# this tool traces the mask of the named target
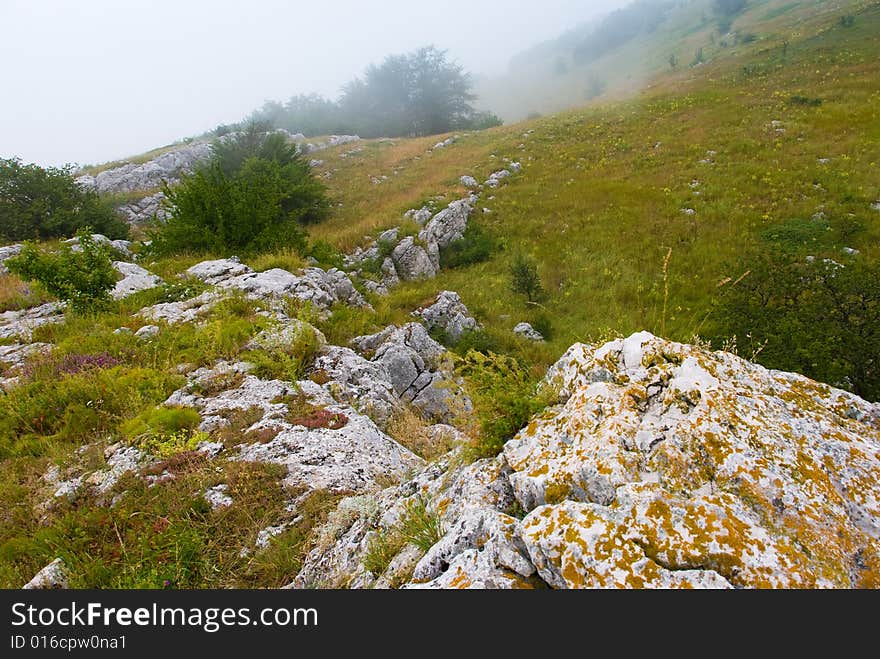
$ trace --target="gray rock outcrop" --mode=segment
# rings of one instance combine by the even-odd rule
[[[415,311],[413,315],[420,319],[426,326],[430,330],[437,328],[441,329],[452,343],[457,342],[466,331],[473,331],[479,328],[479,324],[471,315],[469,311],[462,301],[458,293],[450,291],[442,291],[434,303],[426,308]]]

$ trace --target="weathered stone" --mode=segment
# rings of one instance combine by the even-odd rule
[[[419,224],[423,225],[431,219],[434,214],[432,207],[428,206],[424,206],[418,209],[411,209],[404,214],[405,218],[413,219],[415,221]]]
[[[526,322],[523,322],[516,325],[513,330],[513,333],[526,339],[531,341],[540,342],[544,341],[543,335],[532,327],[532,325]]]
[[[205,315],[222,300],[222,296],[212,291],[207,291],[199,295],[179,302],[161,303],[140,310],[136,315],[152,322],[165,322],[172,325],[181,323],[194,322]]]
[[[216,284],[235,277],[253,272],[249,267],[241,263],[237,256],[232,258],[209,261],[202,262],[193,266],[186,271],[187,276],[194,277],[208,284]]]
[[[138,200],[130,202],[116,208],[117,212],[124,216],[128,223],[137,226],[150,224],[156,221],[165,221],[169,216],[165,194],[162,192],[158,192],[146,196]]]
[[[157,325],[147,325],[142,327],[135,332],[135,337],[142,340],[148,340],[154,338],[159,335],[160,329]]]
[[[23,244],[14,244],[0,247],[0,274],[7,274],[8,270],[3,263],[8,259],[19,254],[23,248]]]
[[[473,318],[457,293],[449,291],[442,291],[431,306],[415,311],[412,315],[420,319],[430,331],[436,328],[441,329],[452,343],[457,342],[465,332],[475,330],[480,327],[479,323]]]
[[[504,455],[514,472],[509,478],[521,506],[528,511],[539,508],[523,521],[524,537],[541,576],[553,585],[616,586],[724,585],[719,579],[741,587],[849,587],[877,582],[880,565],[880,493],[878,489],[880,429],[877,407],[849,394],[795,375],[769,371],[726,353],[710,353],[641,333],[594,350],[581,345],[569,351],[551,375],[570,396],[564,406],[537,419],[504,447]],[[713,571],[717,574],[692,574],[679,584],[685,570]]]
[[[134,258],[130,248],[132,243],[126,240],[112,240],[101,234],[92,234],[91,237],[95,243],[106,246],[117,252],[124,258]],[[64,241],[64,244],[69,245],[72,251],[77,252],[81,251],[80,243],[78,236]]]
[[[478,188],[479,184],[477,180],[472,176],[468,175],[460,176],[460,183],[465,187],[472,189]]]
[[[82,187],[93,189],[100,193],[131,192],[141,190],[147,191],[160,187],[163,182],[176,183],[184,173],[191,172],[196,165],[209,159],[212,153],[210,145],[205,143],[194,143],[173,149],[143,164],[129,163],[119,167],[103,171],[93,177],[88,175],[77,177],[77,181]]]
[[[43,325],[63,322],[65,305],[58,302],[49,302],[42,305],[28,309],[0,313],[0,339],[17,338],[29,341],[35,329]]]
[[[511,172],[506,169],[505,169],[492,173],[485,183],[485,185],[491,188],[497,188],[501,183],[505,179],[511,176]]]
[[[228,494],[228,485],[224,483],[213,487],[206,490],[203,496],[206,501],[210,504],[213,510],[229,507],[233,504],[233,500]]]
[[[64,589],[69,588],[69,574],[66,566],[61,558],[56,558],[37,573],[31,581],[24,585],[22,589],[31,590]]]
[[[17,368],[21,366],[29,359],[37,355],[46,354],[51,351],[52,345],[47,343],[37,342],[28,344],[20,344],[0,345],[0,362],[10,369]]]
[[[391,257],[397,273],[402,281],[413,281],[421,279],[430,279],[435,277],[438,269],[425,247],[416,244],[414,238],[410,236],[403,239],[393,251]]]
[[[467,228],[469,216],[473,210],[473,199],[469,198],[453,202],[434,216],[420,233],[419,237],[422,242],[429,245],[436,244],[441,250],[462,237]]]
[[[162,279],[143,268],[135,264],[116,260],[113,264],[114,269],[122,275],[123,279],[117,281],[111,295],[115,299],[122,299],[138,292],[154,288],[162,284]]]

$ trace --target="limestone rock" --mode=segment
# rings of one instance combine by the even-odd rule
[[[385,427],[394,412],[401,404],[390,380],[390,376],[382,364],[368,360],[348,348],[336,346],[328,346],[319,354],[314,363],[313,374],[319,374],[328,380],[323,386],[335,399],[349,404],[363,414],[368,416],[381,427]]]
[[[233,500],[228,494],[228,485],[224,483],[207,489],[203,496],[205,499],[211,506],[213,510],[229,507],[233,504]]]
[[[169,216],[168,210],[166,206],[166,195],[162,192],[158,192],[146,196],[138,200],[130,202],[116,208],[116,211],[122,215],[128,223],[137,226],[150,224],[156,221],[160,222],[166,220]]]
[[[405,218],[413,219],[415,221],[419,224],[423,225],[431,219],[434,213],[432,208],[429,206],[424,206],[418,209],[411,209],[404,214]]]
[[[61,558],[56,558],[37,573],[31,581],[24,585],[22,589],[29,590],[66,589],[69,587],[69,574],[66,566]]]
[[[154,338],[159,335],[160,329],[157,325],[147,325],[142,327],[135,332],[135,337],[142,340],[148,340]]]
[[[114,269],[122,275],[123,279],[117,281],[111,295],[115,299],[122,299],[138,292],[155,288],[163,283],[162,279],[143,268],[135,264],[116,260],[113,264]]]
[[[576,345],[550,373],[570,396],[563,406],[540,417],[504,447],[504,455],[514,472],[509,480],[523,509],[533,511],[523,522],[525,541],[542,577],[553,585],[615,586],[724,585],[719,578],[739,587],[850,587],[876,582],[880,565],[880,487],[876,484],[880,469],[878,408],[848,393],[794,375],[770,371],[725,353],[710,353],[641,333],[594,349]],[[678,584],[686,570],[714,571],[716,575],[692,574]],[[571,527],[563,539],[557,529]]]
[[[52,345],[47,343],[36,342],[27,344],[18,344],[0,345],[0,363],[10,369],[17,368],[23,365],[25,361],[36,355],[45,354],[51,351]]]
[[[478,188],[479,184],[477,180],[472,176],[468,175],[464,175],[460,177],[460,183],[465,187],[472,189]]]
[[[186,271],[187,276],[194,277],[208,284],[217,284],[228,279],[253,272],[249,267],[245,265],[236,257],[226,259],[222,259],[202,262],[193,266]]]
[[[82,187],[93,189],[102,194],[108,193],[129,192],[140,190],[148,191],[160,187],[163,182],[176,183],[184,173],[191,172],[195,166],[209,159],[212,153],[210,145],[205,143],[194,143],[175,148],[143,164],[128,163],[119,167],[103,171],[93,177],[88,175],[77,177],[77,181]]]
[[[160,303],[140,310],[136,315],[152,322],[165,322],[169,324],[175,324],[193,322],[208,313],[223,297],[212,291],[207,291],[194,297],[178,302]]]
[[[29,342],[34,329],[43,325],[63,322],[65,305],[58,302],[50,302],[28,309],[0,313],[0,339],[19,338]]]
[[[419,235],[420,240],[427,244],[436,244],[438,248],[443,249],[463,236],[468,224],[469,217],[473,210],[473,199],[469,198],[453,202],[433,217],[422,230]]]
[[[532,327],[532,325],[526,322],[523,322],[516,325],[513,330],[513,333],[526,339],[531,341],[540,342],[544,341],[543,335]]]
[[[414,238],[410,236],[403,239],[393,251],[391,257],[397,273],[402,280],[409,281],[434,278],[437,274],[438,267],[431,258],[427,249],[415,243]]]
[[[491,188],[497,188],[501,184],[503,180],[511,176],[511,172],[507,169],[503,169],[492,173],[485,183],[485,185]]]
[[[431,306],[416,311],[412,314],[423,321],[428,329],[440,328],[453,343],[457,342],[466,331],[474,331],[480,327],[479,323],[473,318],[457,293],[450,291],[443,291]]]
[[[8,259],[19,254],[23,248],[23,244],[14,244],[0,247],[0,274],[8,274],[8,269],[4,266],[4,262]]]

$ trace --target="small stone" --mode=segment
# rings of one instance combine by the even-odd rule
[[[542,334],[533,328],[532,325],[526,322],[523,322],[516,325],[513,330],[514,334],[531,341],[540,342],[545,340]]]
[[[135,332],[135,337],[142,340],[148,340],[154,338],[159,334],[160,330],[159,326],[153,325],[148,325],[141,328]]]
[[[66,589],[69,587],[69,575],[65,564],[61,558],[56,558],[37,573],[30,582],[24,585],[22,589],[29,590]]]

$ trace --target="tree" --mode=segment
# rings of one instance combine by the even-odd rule
[[[212,159],[208,164],[182,179],[178,186],[164,189],[172,208],[170,217],[154,229],[152,249],[158,253],[262,251],[285,247],[303,250],[306,245],[306,232],[301,226],[325,218],[329,208],[324,186],[312,173],[308,164],[283,135],[270,133],[253,124],[238,134],[216,142]]]
[[[520,254],[516,256],[510,270],[511,280],[510,289],[515,293],[525,295],[530,303],[538,302],[545,294],[536,265],[532,260]]]
[[[720,16],[734,16],[742,12],[745,8],[747,4],[747,0],[713,0],[713,8],[716,14]]]
[[[25,280],[36,282],[51,294],[69,303],[74,311],[81,312],[101,305],[107,301],[116,281],[116,272],[112,265],[109,247],[105,244],[95,241],[89,228],[82,228],[77,232],[78,246],[76,252],[69,244],[62,245],[59,252],[42,251],[33,242],[27,242],[19,254],[6,260],[4,264],[10,271]]]
[[[880,264],[864,262],[862,256],[839,263],[831,259],[805,258],[802,251],[777,248],[739,264],[750,273],[722,299],[718,312],[720,326],[715,338],[719,343],[725,337],[735,336],[739,347],[746,350],[760,363],[770,368],[798,372],[815,379],[846,388],[870,400],[880,399]]]
[[[460,66],[449,60],[445,51],[429,46],[407,54],[390,55],[381,64],[368,66],[363,76],[352,80],[343,87],[343,95],[337,103],[317,95],[302,95],[291,98],[286,104],[270,101],[251,115],[251,120],[307,135],[355,133],[365,137],[429,135],[464,129],[481,129],[502,124],[494,114],[475,110],[471,103],[475,97],[471,92],[472,81]]]
[[[34,164],[23,164],[19,158],[0,159],[0,239],[5,241],[42,240],[50,238],[72,236],[79,228],[90,226],[96,231],[114,239],[127,237],[129,227],[116,216],[110,206],[102,201],[94,191],[81,189],[71,175],[71,168],[44,168]]]

